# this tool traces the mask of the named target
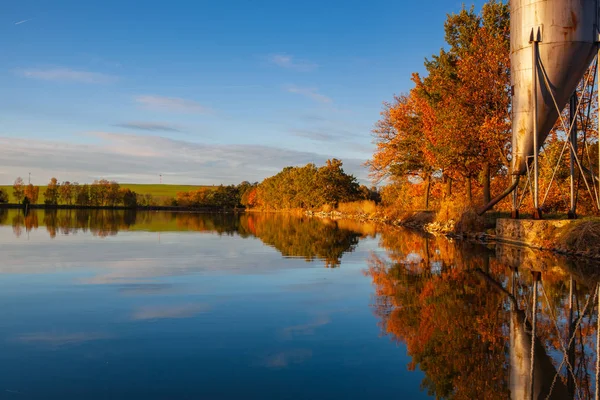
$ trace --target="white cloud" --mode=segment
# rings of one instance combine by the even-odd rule
[[[149,95],[136,96],[135,101],[145,108],[157,111],[165,111],[185,113],[196,114],[208,114],[212,112],[212,110],[194,101],[181,98]]]
[[[67,68],[52,68],[48,69],[20,69],[16,70],[16,73],[21,76],[28,78],[50,81],[65,82],[76,82],[94,84],[102,84],[115,82],[117,78],[113,76],[100,73],[79,70],[75,70]]]
[[[150,135],[119,134],[108,132],[87,133],[100,141],[94,145],[90,144],[34,139],[15,140],[8,137],[0,137],[0,156],[3,165],[1,178],[9,184],[18,176],[23,176],[30,172],[36,177],[36,184],[46,183],[53,175],[62,180],[89,182],[99,178],[113,179],[122,182],[155,183],[159,174],[163,174],[163,182],[185,184],[236,184],[244,180],[259,181],[280,171],[283,167],[310,163],[323,164],[329,157],[343,158],[345,170],[366,181],[366,171],[362,165],[365,160],[342,157],[338,154],[321,154],[263,145],[229,145],[192,142]]]
[[[310,88],[300,87],[293,85],[285,87],[288,92],[302,95],[320,103],[332,103],[332,99],[318,92],[317,88]]]
[[[285,54],[273,54],[268,57],[268,60],[272,63],[280,67],[297,71],[304,72],[315,70],[318,66],[317,64],[304,60],[296,60],[293,56]]]
[[[177,126],[170,124],[166,123],[150,122],[142,122],[130,121],[132,122],[127,122],[116,124],[115,126],[123,128],[139,130],[151,131],[178,132],[182,132]]]
[[[15,23],[15,25],[19,25],[25,23],[29,21],[31,21],[31,19],[24,19],[26,20],[22,20]]]

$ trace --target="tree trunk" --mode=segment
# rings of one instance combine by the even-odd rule
[[[431,176],[429,173],[426,178],[426,182],[425,199],[425,209],[428,210],[429,208],[430,193],[431,183]]]
[[[485,162],[483,165],[483,180],[484,178],[483,187],[483,204],[485,205],[489,203],[490,203],[491,199],[490,182],[490,166],[489,162]]]
[[[473,204],[472,203],[472,183],[471,176],[468,176],[467,179],[466,183],[467,187],[467,193],[469,205]]]
[[[445,192],[444,197],[447,198],[451,197],[452,195],[452,185],[453,179],[449,177],[446,176],[445,179]]]

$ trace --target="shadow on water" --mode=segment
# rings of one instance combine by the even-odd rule
[[[0,224],[11,224],[17,237],[42,227],[46,229],[51,238],[61,235],[71,235],[80,232],[88,232],[95,236],[104,237],[117,235],[121,231],[182,232],[209,232],[221,235],[259,238],[265,244],[276,249],[285,257],[299,257],[307,261],[322,260],[327,268],[339,267],[343,253],[354,251],[361,237],[374,236],[376,232],[373,226],[343,221],[320,220],[283,214],[258,214],[251,213],[239,215],[221,213],[217,214],[153,212],[142,212],[118,210],[32,210],[26,214],[19,210],[0,210]]]
[[[380,244],[386,251],[386,256],[371,254],[366,273],[371,279],[376,291],[372,306],[382,332],[394,341],[405,344],[412,361],[408,368],[419,368],[426,374],[421,387],[436,398],[536,399],[594,399],[596,384],[596,337],[598,324],[596,267],[592,264],[580,263],[543,252],[501,245],[487,247],[465,243],[454,243],[446,239],[384,230],[380,237]]]

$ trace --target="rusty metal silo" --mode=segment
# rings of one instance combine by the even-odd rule
[[[534,155],[534,101],[537,96],[537,143],[541,146],[558,118],[558,112],[552,97],[552,93],[560,109],[564,108],[596,54],[598,7],[598,0],[511,0],[511,49],[512,81],[514,90],[513,105],[513,166],[515,174],[523,175],[527,172],[526,160]],[[536,46],[538,50],[537,82],[535,82],[533,67]],[[546,79],[549,84],[547,88]]]
[[[511,73],[513,98],[512,105],[512,164],[513,184],[479,211],[481,215],[513,191],[513,216],[518,218],[517,191],[520,177],[532,172],[534,213],[534,218],[540,218],[538,152],[585,74],[588,68],[598,53],[599,0],[509,0],[511,15]],[[571,135],[571,177],[574,182],[575,170],[573,160],[577,160],[579,170],[583,175],[584,169],[579,163],[576,152],[577,134],[576,122],[572,119],[566,123]],[[571,212],[575,211],[574,183],[571,186],[572,207]],[[578,105],[575,100],[571,103],[572,113]],[[592,173],[592,181],[598,178]],[[597,201],[600,210],[600,196]]]
[[[513,175],[525,175],[528,170],[528,164],[535,169],[535,179],[537,183],[537,154],[558,118],[560,110],[564,108],[597,53],[598,25],[598,0],[510,0],[511,14],[511,55],[513,94],[512,116],[513,142]],[[535,207],[538,208],[536,183],[534,198]]]

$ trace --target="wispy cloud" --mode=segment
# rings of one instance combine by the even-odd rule
[[[191,100],[180,98],[149,95],[136,96],[135,101],[143,107],[152,110],[186,113],[197,114],[207,114],[212,113],[211,109]]]
[[[208,311],[210,307],[206,304],[189,304],[185,305],[163,306],[144,306],[134,312],[132,316],[132,320],[143,320],[166,319],[173,319],[190,318],[200,313]]]
[[[165,123],[145,122],[138,122],[132,121],[134,122],[126,122],[114,125],[117,127],[125,128],[129,129],[142,130],[156,132],[160,131],[169,132],[182,132],[179,128],[173,125]]]
[[[312,349],[291,349],[285,351],[269,355],[264,360],[262,364],[267,367],[277,369],[281,368],[285,368],[291,365],[296,364],[301,364],[311,359],[313,355]]]
[[[291,339],[296,336],[302,336],[313,335],[318,327],[324,326],[330,323],[331,321],[330,317],[326,315],[322,315],[316,317],[312,320],[304,324],[292,326],[287,327],[282,330],[282,337],[286,339]]]
[[[300,87],[293,85],[284,87],[288,92],[302,95],[320,103],[332,103],[332,99],[318,92],[317,88],[312,88]]]
[[[31,19],[24,19],[26,20],[22,20],[15,23],[15,25],[19,25],[27,22],[33,20]]]
[[[49,69],[17,69],[15,72],[19,75],[28,78],[50,81],[67,82],[76,82],[94,84],[102,84],[115,82],[117,78],[113,76],[100,73],[79,70],[75,70],[67,68],[51,68]]]
[[[54,348],[70,345],[80,344],[86,342],[106,339],[110,339],[112,336],[105,333],[97,332],[77,332],[73,333],[51,332],[42,332],[38,333],[23,334],[17,337],[16,341],[23,343],[45,345]]]
[[[339,156],[337,152],[315,153],[274,146],[243,144],[216,144],[174,139],[160,136],[103,132],[87,133],[96,139],[96,144],[67,141],[32,139],[15,140],[11,137],[0,137],[0,158],[9,183],[25,169],[29,168],[33,175],[43,176],[45,181],[54,175],[73,181],[88,182],[100,177],[125,182],[151,183],[156,181],[158,174],[169,175],[172,183],[233,184],[244,180],[259,181],[278,172],[285,166],[311,163],[322,164],[329,158]],[[366,159],[344,157],[344,170],[366,180],[366,171],[362,165]]]
[[[302,72],[306,72],[314,70],[319,66],[315,63],[304,60],[295,59],[293,56],[285,54],[273,54],[268,57],[269,62],[283,68],[289,69]]]

